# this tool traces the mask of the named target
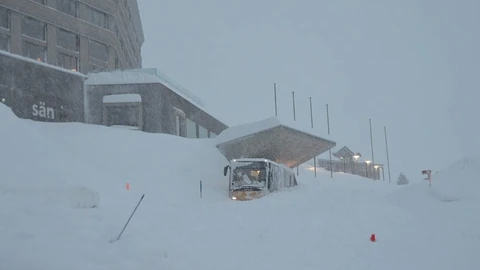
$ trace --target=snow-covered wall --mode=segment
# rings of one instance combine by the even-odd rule
[[[76,122],[84,122],[84,116],[83,82],[85,78],[82,74],[63,69],[38,61],[1,51],[0,52],[0,101],[11,107],[13,111],[18,117],[30,119],[38,121],[57,122],[71,121]]]

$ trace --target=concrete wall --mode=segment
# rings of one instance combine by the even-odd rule
[[[85,78],[80,74],[75,74],[51,67],[48,67],[38,63],[27,61],[1,53],[0,54],[0,102],[4,100],[5,104],[10,107],[18,117],[40,121],[55,122],[83,122],[84,117],[83,82]],[[46,115],[43,114],[45,108]]]
[[[143,131],[155,133],[160,133],[175,134],[175,111],[174,107],[183,111],[187,117],[200,125],[217,134],[227,128],[227,126],[189,102],[180,96],[159,83],[151,84],[119,85],[107,85],[85,86],[87,103],[86,119],[87,123],[102,125],[103,105],[103,97],[107,95],[126,94],[138,94],[142,97],[143,117]]]

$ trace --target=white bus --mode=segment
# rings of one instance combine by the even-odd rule
[[[284,188],[292,187],[297,185],[297,181],[294,173],[292,169],[286,166],[279,164],[267,159],[251,158],[244,158],[240,159],[233,159],[224,169],[224,175],[226,176],[229,171],[229,195],[232,200],[250,200],[262,197],[269,193],[280,190]]]

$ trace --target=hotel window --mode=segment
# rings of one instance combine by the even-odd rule
[[[79,51],[79,37],[77,34],[67,31],[63,29],[59,28],[57,32],[57,45],[68,50],[74,51],[77,52]]]
[[[66,69],[74,71],[78,71],[78,58],[74,56],[72,56],[62,53],[58,53],[57,57],[57,61],[58,65],[59,66]]]
[[[10,38],[9,36],[1,35],[0,33],[0,50],[7,51],[11,51],[9,50],[10,48]]]
[[[102,67],[97,65],[91,64],[91,71],[94,72],[103,72],[107,70],[106,68]]]
[[[1,28],[10,29],[10,14],[9,10],[1,6],[0,7],[0,26]]]
[[[78,2],[75,0],[57,0],[56,3],[56,9],[62,12],[74,17],[78,17]]]
[[[29,37],[44,41],[46,40],[46,23],[27,16],[23,16],[22,19],[22,34]]]
[[[106,13],[91,7],[87,5],[85,5],[86,8],[85,17],[81,19],[83,19],[99,27],[101,27],[107,29],[109,28],[108,20],[108,16]]]
[[[185,132],[186,126],[186,118],[185,113],[181,110],[177,108],[174,107],[175,115],[175,135],[184,137],[186,136]]]
[[[202,126],[199,125],[199,138],[208,138],[208,130]]]
[[[108,52],[108,45],[91,40],[90,39],[89,48],[89,55],[90,57],[104,62],[108,62],[109,53]]]
[[[218,136],[213,132],[209,131],[209,138],[214,138]]]
[[[196,123],[191,120],[187,118],[186,121],[187,134],[187,138],[197,138],[197,136]]]
[[[40,61],[45,62],[46,58],[46,49],[44,46],[40,46],[29,42],[24,41],[23,43],[22,41],[22,54],[25,58],[26,57]]]

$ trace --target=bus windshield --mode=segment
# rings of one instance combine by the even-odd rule
[[[238,162],[233,170],[232,179],[232,188],[237,189],[241,188],[242,189],[247,188],[260,189],[266,186],[266,163],[262,162]]]

